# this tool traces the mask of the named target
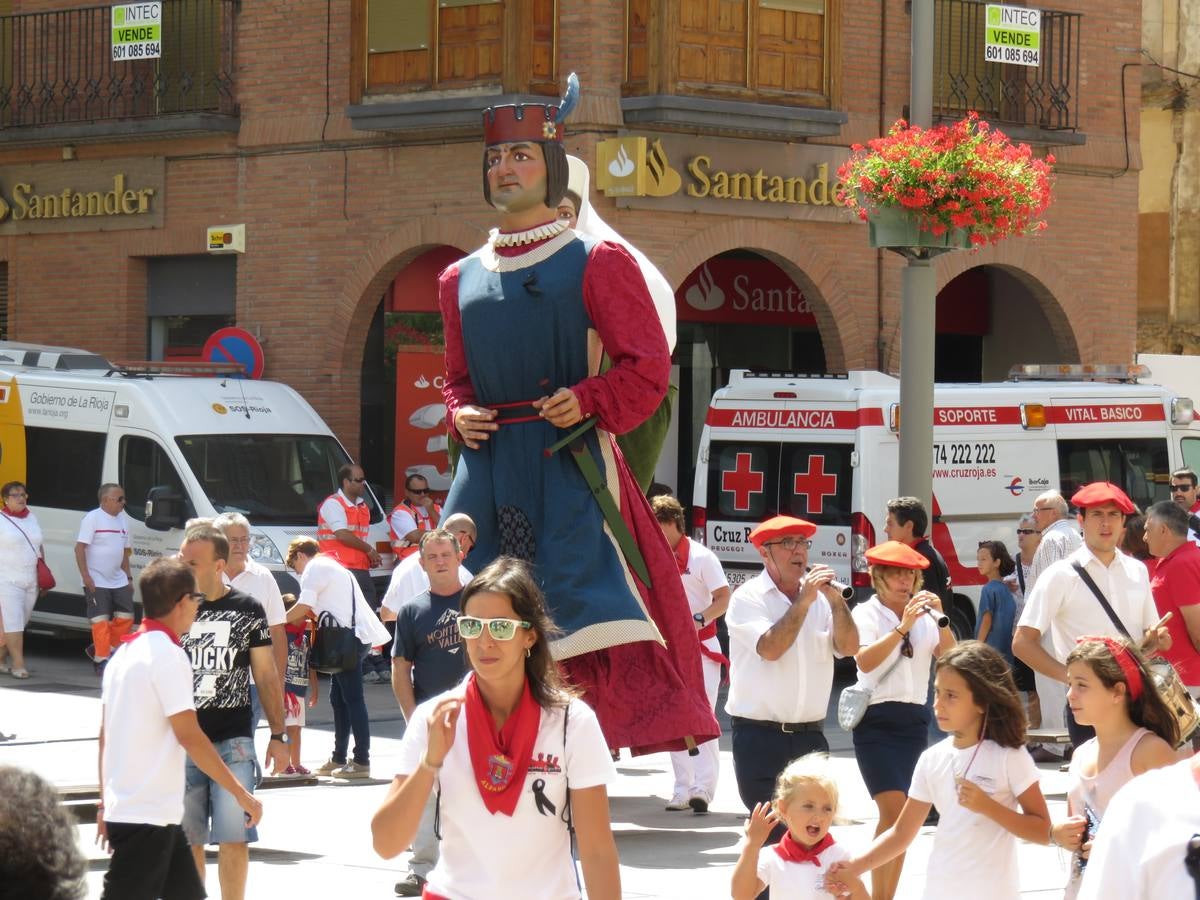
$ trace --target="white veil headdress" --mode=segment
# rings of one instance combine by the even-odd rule
[[[582,235],[619,244],[629,251],[638,263],[652,298],[667,340],[669,350],[673,351],[676,343],[676,316],[674,292],[669,283],[647,256],[618,233],[601,218],[591,205],[589,192],[590,176],[586,163],[577,157],[567,155],[569,170],[568,188],[580,198],[580,203],[575,230]]]

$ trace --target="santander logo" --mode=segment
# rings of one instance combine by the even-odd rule
[[[608,166],[608,170],[611,175],[616,178],[623,178],[629,176],[634,172],[636,167],[634,161],[627,153],[623,144],[618,149],[616,156]]]
[[[685,299],[689,306],[700,311],[709,311],[719,309],[724,305],[726,296],[724,291],[718,286],[710,272],[707,263],[702,268],[696,283],[691,286],[685,293]]]

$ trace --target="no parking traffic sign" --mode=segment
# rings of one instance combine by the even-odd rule
[[[201,355],[206,362],[227,364],[232,363],[241,364],[246,374],[238,377],[261,378],[265,367],[265,357],[261,346],[255,337],[244,329],[233,327],[226,327],[218,330],[209,337],[204,346]]]

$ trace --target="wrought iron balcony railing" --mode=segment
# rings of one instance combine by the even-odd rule
[[[241,0],[162,0],[161,56],[155,59],[113,60],[111,5],[0,16],[0,130],[20,127],[94,123],[182,114],[208,113],[237,116],[234,71],[235,19]]]
[[[1049,131],[1077,131],[1079,124],[1080,54],[1081,13],[1041,10],[1040,65],[1036,67],[985,61],[986,4],[981,0],[936,0],[936,24],[934,74],[934,115],[942,117],[959,117],[972,109],[991,122]]]

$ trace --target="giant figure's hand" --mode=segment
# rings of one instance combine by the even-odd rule
[[[570,388],[560,388],[553,395],[535,400],[532,405],[539,410],[540,415],[557,428],[569,428],[579,423],[583,418],[578,398]]]
[[[458,409],[455,414],[454,421],[455,429],[467,447],[478,450],[481,442],[489,439],[491,433],[497,430],[499,426],[494,421],[497,411],[473,405],[467,405]]]

